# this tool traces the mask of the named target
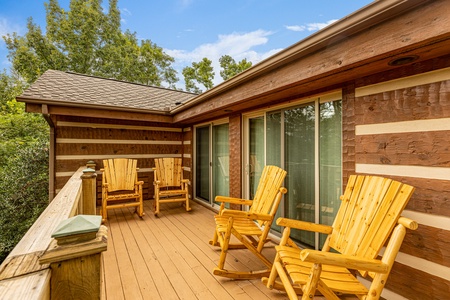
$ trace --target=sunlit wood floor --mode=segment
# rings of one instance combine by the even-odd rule
[[[146,215],[141,219],[129,208],[108,210],[108,220],[105,224],[108,228],[108,249],[103,255],[103,266],[102,299],[165,299],[203,299],[207,300],[216,299],[288,299],[285,293],[268,289],[258,280],[233,280],[216,276],[211,273],[219,259],[220,252],[218,247],[213,247],[207,243],[212,238],[214,226],[213,217],[215,213],[199,204],[191,203],[192,211],[187,212],[177,203],[163,204],[159,217],[153,216],[152,201],[144,201]],[[227,259],[226,269],[247,270],[254,270],[263,269],[264,265],[248,250],[230,250]],[[262,251],[268,258],[273,259],[274,255],[274,247],[267,247]]]

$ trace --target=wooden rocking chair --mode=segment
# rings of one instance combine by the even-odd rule
[[[155,205],[154,204],[155,209],[154,213],[156,217],[160,210],[160,203],[185,202],[186,211],[190,211],[191,209],[189,205],[189,194],[188,189],[189,179],[183,179],[182,172],[182,158],[160,158],[155,160],[154,177],[155,195],[154,193]]]
[[[102,173],[102,206],[101,213],[103,222],[105,222],[107,218],[107,210],[110,209],[126,207],[136,207],[135,212],[141,217],[145,214],[143,208],[143,195],[142,191],[143,181],[137,181],[137,160],[120,158],[104,160],[103,161],[104,168],[100,170]]]
[[[385,284],[406,232],[406,228],[414,230],[418,227],[417,223],[400,215],[408,202],[414,190],[411,186],[389,179],[373,176],[351,175],[349,180],[333,225],[329,226],[281,218],[277,219],[277,224],[285,227],[280,245],[276,247],[277,253],[270,277],[261,279],[270,289],[274,288],[286,291],[290,299],[298,299],[297,294],[303,294],[302,299],[313,299],[317,289],[326,299],[339,299],[338,295],[355,295],[360,299],[378,299]],[[291,228],[312,231],[329,235],[321,251],[298,248],[289,237]],[[370,288],[366,288],[356,277],[354,269],[358,271],[362,277],[369,275],[373,279]],[[381,259],[377,257],[390,235],[389,241]],[[329,251],[334,248],[334,252]]]
[[[266,166],[263,171],[253,201],[222,196],[217,196],[214,201],[221,202],[219,214],[215,216],[216,227],[213,240],[209,241],[211,245],[217,246],[221,246],[221,253],[219,262],[213,273],[220,276],[239,279],[250,278],[258,278],[269,275],[272,264],[262,253],[263,247],[269,240],[267,239],[269,231],[283,194],[287,192],[285,188],[281,186],[287,172],[275,166]],[[243,249],[247,248],[254,254],[267,266],[267,270],[245,272],[228,270],[224,269],[227,253],[229,249]],[[250,205],[249,211],[242,211],[225,209],[225,203],[244,205]],[[232,235],[236,237],[240,242],[239,244],[231,244],[230,241]]]

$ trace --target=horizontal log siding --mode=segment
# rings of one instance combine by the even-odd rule
[[[153,158],[166,156],[175,157],[182,157],[184,150],[182,128],[172,127],[166,124],[160,124],[139,122],[85,118],[58,117],[56,121],[56,169],[55,188],[57,192],[64,186],[74,170],[78,169],[80,165],[85,165],[88,160],[94,160],[97,172],[103,165],[102,159],[121,157],[137,159],[139,168],[138,179],[144,181],[144,199],[153,198],[153,174],[151,168],[155,166]],[[101,200],[101,174],[97,178],[98,205]]]
[[[406,209],[405,215],[408,211],[422,213],[422,220],[417,231],[408,231],[400,253],[387,284],[388,289],[409,299],[442,299],[449,295],[450,282],[448,276],[441,274],[450,274],[450,229],[444,224],[450,222],[450,178],[437,174],[433,176],[433,170],[441,174],[447,174],[446,170],[450,171],[450,146],[448,137],[450,133],[445,124],[450,119],[450,76],[444,80],[440,77],[438,82],[430,82],[430,75],[434,72],[375,85],[371,94],[371,87],[355,88],[355,102],[352,104],[351,89],[344,93],[344,117],[343,122],[344,144],[343,159],[344,175],[351,171],[352,166],[351,161],[354,154],[354,167],[357,172],[372,170],[374,174],[381,174],[417,187]],[[397,69],[397,78],[413,73],[419,71],[409,67]],[[374,82],[379,83],[385,78],[384,74],[361,80],[358,85],[362,82]],[[414,264],[410,260],[405,264],[399,263],[402,256],[413,257]],[[433,226],[433,216],[441,217],[439,228]],[[439,270],[438,275],[426,265],[435,264]],[[449,70],[440,70],[439,73],[450,74]],[[421,78],[426,84],[420,84]],[[392,71],[389,76],[395,77]],[[440,126],[432,126],[438,122]],[[427,172],[420,172],[421,168]]]
[[[395,262],[389,278],[386,284],[387,289],[394,291],[408,299],[427,300],[447,299],[450,294],[450,282],[439,277],[431,275],[416,269],[414,267],[408,266]]]
[[[401,248],[401,252],[427,260],[450,268],[450,252],[448,251],[442,252],[441,249],[450,249],[450,231],[421,224],[417,230],[410,232],[406,235],[405,240]]]

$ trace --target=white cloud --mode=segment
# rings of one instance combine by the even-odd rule
[[[12,27],[8,22],[9,21],[5,18],[0,18],[0,38],[8,33],[12,33],[13,32]],[[0,40],[3,42],[3,39]]]
[[[273,33],[269,31],[257,30],[256,31],[244,33],[233,33],[225,35],[219,35],[217,41],[201,45],[191,51],[175,49],[165,49],[166,53],[174,58],[175,60],[174,68],[178,71],[178,74],[181,84],[185,84],[182,77],[182,69],[187,66],[191,66],[192,62],[199,62],[205,57],[212,61],[212,63],[215,73],[214,84],[216,85],[223,81],[220,75],[220,69],[219,58],[225,55],[229,55],[237,61],[239,61],[245,58],[255,64],[283,49],[274,49],[267,52],[259,52],[253,49],[258,46],[266,44]]]
[[[306,26],[296,25],[288,26],[288,25],[284,27],[287,29],[293,31],[300,32],[306,30]]]
[[[14,32],[18,33],[20,35],[23,30],[21,26],[13,24],[10,23],[7,18],[1,17],[0,18],[0,57],[6,57],[1,61],[0,62],[0,72],[4,67],[8,67],[12,64],[6,59],[8,52],[3,37],[4,36],[8,34],[12,34]]]
[[[307,24],[307,30],[310,31],[314,31],[319,30],[337,21],[337,19],[332,19],[334,20],[330,20],[324,23],[311,23]]]
[[[330,20],[324,23],[309,23],[305,25],[286,25],[285,28],[289,30],[299,32],[307,30],[310,31],[315,31],[320,30],[329,25],[337,21],[337,19],[332,19],[334,20]]]
[[[121,14],[128,16],[131,16],[132,15],[131,11],[126,8],[121,8],[120,10]]]

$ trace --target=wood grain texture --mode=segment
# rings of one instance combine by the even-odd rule
[[[426,300],[447,299],[450,294],[450,281],[439,277],[434,276],[405,265],[399,263],[395,263],[388,282],[386,283],[386,287],[394,292],[402,295],[408,299],[415,300]]]

